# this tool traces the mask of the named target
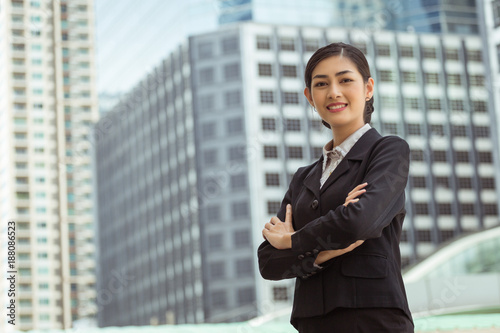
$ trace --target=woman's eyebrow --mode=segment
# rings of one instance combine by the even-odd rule
[[[349,73],[354,73],[350,70],[346,70],[338,72],[335,75],[336,77],[339,76]],[[317,78],[328,78],[328,75],[322,74],[318,74],[316,75],[312,78],[313,80]]]

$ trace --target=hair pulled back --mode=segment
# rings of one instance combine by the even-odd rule
[[[371,77],[369,65],[363,53],[357,48],[349,44],[340,42],[327,45],[317,50],[311,57],[307,63],[304,76],[306,86],[311,92],[312,74],[316,66],[324,59],[334,56],[341,56],[346,57],[352,61],[355,64],[365,83],[367,83],[369,78]],[[365,103],[364,116],[364,123],[370,123],[372,114],[374,110],[373,104],[374,100],[373,96]],[[331,126],[322,119],[322,124],[331,129]]]

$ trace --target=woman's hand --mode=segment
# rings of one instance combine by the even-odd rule
[[[353,250],[365,242],[363,240],[359,240],[352,244],[348,247],[343,249],[333,250],[321,251],[316,258],[315,263],[315,264],[319,265],[333,258],[344,254],[349,252]]]
[[[349,252],[353,250],[364,242],[363,240],[359,240],[352,244],[348,247],[343,249],[322,251],[319,253],[314,263],[318,265],[331,259]],[[364,183],[357,186],[350,192],[348,194],[345,201],[344,206],[346,206],[350,203],[354,203],[360,200],[357,197],[365,193],[367,191],[363,188],[369,183]]]
[[[283,222],[276,216],[271,218],[270,222],[266,223],[264,228],[262,232],[264,239],[268,240],[271,245],[277,249],[291,249],[291,236],[295,231],[292,224],[292,208],[290,204],[287,204],[286,209],[285,221]]]
[[[350,192],[348,194],[345,201],[344,206],[346,206],[350,203],[353,203],[359,201],[359,198],[355,198],[365,193],[366,191],[366,189],[364,189],[364,187],[369,184],[366,182],[357,186]]]

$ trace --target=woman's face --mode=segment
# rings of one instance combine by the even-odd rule
[[[334,56],[323,60],[313,69],[311,89],[305,88],[304,93],[310,103],[317,111],[321,118],[329,124],[333,130],[341,127],[355,131],[364,125],[364,115],[365,101],[372,96],[374,83],[372,77],[365,83],[355,64],[348,57]]]

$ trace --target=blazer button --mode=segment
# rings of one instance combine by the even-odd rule
[[[319,250],[317,249],[313,249],[313,254],[318,254],[319,252]]]
[[[304,256],[305,255],[302,254],[298,255],[298,259],[302,260],[303,258],[304,260]]]
[[[318,205],[318,200],[315,199],[311,204],[311,208],[313,209],[317,209]]]
[[[307,256],[311,256],[312,253],[310,252],[306,252],[305,255]]]

